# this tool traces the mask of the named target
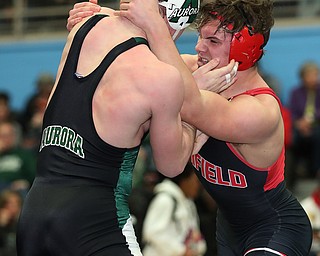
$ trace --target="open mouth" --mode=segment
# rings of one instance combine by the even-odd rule
[[[202,66],[208,63],[209,61],[209,60],[200,56],[198,56],[198,66]]]

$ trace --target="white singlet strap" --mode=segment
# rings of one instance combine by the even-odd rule
[[[247,251],[244,255],[245,256],[252,252],[257,251],[266,251],[272,253],[276,255],[282,256],[286,256],[285,254],[281,253],[270,248],[264,247],[266,248],[254,248]]]
[[[136,238],[135,233],[132,222],[132,217],[130,216],[127,221],[122,230],[123,235],[124,235],[128,244],[129,250],[130,250],[132,255],[135,256],[142,256],[142,254],[138,243]]]

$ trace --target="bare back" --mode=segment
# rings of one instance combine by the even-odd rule
[[[149,130],[151,144],[155,161],[159,163],[161,159],[158,169],[162,166],[168,170],[179,170],[183,167],[191,152],[193,141],[186,145],[183,136],[180,112],[182,106],[184,93],[182,78],[177,69],[158,60],[146,45],[138,45],[120,54],[110,65],[100,81],[94,94],[92,103],[93,119],[96,131],[102,140],[111,145],[121,148],[131,148],[139,145],[145,132]],[[85,38],[81,50],[77,69],[77,73],[85,77],[94,71],[108,53],[116,46],[132,37],[144,37],[144,33],[125,19],[113,16],[111,12],[109,17],[105,18],[98,22]],[[58,80],[64,65],[66,57],[75,33],[82,23],[71,31],[63,53],[57,76]],[[177,157],[182,159],[177,161]]]

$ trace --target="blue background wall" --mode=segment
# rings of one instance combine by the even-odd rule
[[[55,75],[64,45],[65,40],[57,40],[53,41],[29,42],[20,42],[4,43],[0,44],[0,90],[6,90],[11,96],[12,107],[17,110],[22,110],[27,98],[31,95],[35,88],[37,77],[41,72],[49,72]],[[273,75],[279,82],[281,86],[281,92],[280,96],[284,104],[286,104],[291,90],[298,82],[298,71],[300,66],[304,61],[311,60],[317,62],[320,66],[320,24],[319,26],[291,28],[274,28],[271,34],[270,40],[265,49],[266,51],[264,58],[261,62],[261,66],[264,72]],[[194,47],[197,40],[197,34],[194,32],[186,32],[177,42],[178,49],[182,53],[195,53]]]

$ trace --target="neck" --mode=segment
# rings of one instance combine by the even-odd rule
[[[120,30],[119,28],[118,33],[125,34],[126,36],[131,34],[133,36],[138,36],[142,37],[147,38],[146,33],[140,28],[133,23],[131,21],[124,17],[118,17],[121,25],[122,26],[122,30]]]

